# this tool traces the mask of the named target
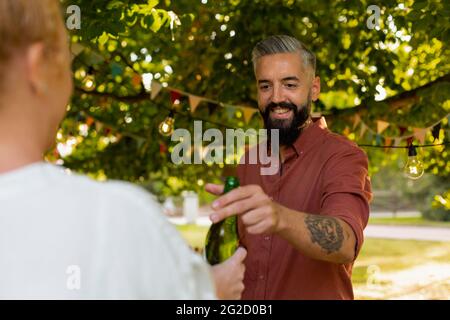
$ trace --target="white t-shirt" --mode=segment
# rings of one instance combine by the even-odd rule
[[[0,175],[0,299],[215,299],[212,277],[209,268],[200,256],[191,251],[175,229],[161,213],[161,208],[148,192],[125,182],[97,182],[86,177],[67,173],[63,168],[43,163],[37,163]]]

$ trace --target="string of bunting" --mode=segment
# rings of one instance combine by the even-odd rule
[[[447,143],[432,145],[424,145],[426,134],[430,129],[435,142],[439,137],[442,122],[446,117],[450,121],[450,112],[446,116],[430,126],[425,128],[413,128],[413,133],[408,135],[402,135],[406,132],[407,128],[399,126],[400,136],[383,136],[382,133],[393,124],[383,120],[376,120],[377,128],[375,130],[365,123],[359,114],[353,115],[353,126],[352,130],[347,126],[342,133],[347,136],[360,125],[359,139],[361,139],[367,131],[376,136],[376,145],[358,144],[359,146],[368,147],[393,148],[408,148],[412,143],[415,137],[421,144],[416,147],[431,147],[441,145],[446,145]],[[159,82],[152,79],[150,86],[150,91],[149,95],[151,100],[154,100],[160,93],[163,89],[169,91],[172,105],[178,105],[182,96],[188,97],[190,112],[192,118],[216,124],[222,127],[229,127],[227,125],[215,123],[207,119],[192,117],[200,104],[204,102],[231,110],[233,113],[237,110],[241,110],[245,123],[248,124],[253,115],[259,111],[256,108],[244,106],[238,106],[217,101],[206,97],[200,96],[169,86],[165,86]],[[133,133],[125,132],[111,125],[106,125],[110,128],[113,128],[124,135],[139,140],[148,138]],[[76,57],[86,48],[75,43],[72,47],[72,52]],[[143,77],[132,68],[132,70],[136,73],[132,80],[134,84],[142,83]],[[102,122],[88,114],[89,123],[94,121],[98,127]],[[189,116],[176,110],[172,108],[175,113],[182,116]],[[400,146],[401,142],[406,139],[408,146]],[[383,138],[386,144],[381,146]]]
[[[167,90],[170,92],[172,104],[182,96],[188,97],[189,105],[191,113],[195,113],[198,107],[202,102],[206,102],[215,105],[225,108],[231,108],[235,110],[237,109],[241,110],[246,124],[248,124],[253,115],[259,111],[256,108],[243,106],[239,106],[228,104],[214,100],[209,98],[196,95],[187,92],[179,89],[168,86],[164,87],[162,84],[157,81],[152,80],[151,85],[151,91],[150,96],[151,100],[154,100],[162,90]]]

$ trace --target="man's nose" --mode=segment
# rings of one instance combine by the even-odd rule
[[[284,101],[284,97],[282,89],[280,86],[274,86],[273,90],[272,101],[272,102],[277,104]]]

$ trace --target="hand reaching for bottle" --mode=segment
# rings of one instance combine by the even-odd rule
[[[215,284],[217,297],[222,300],[236,300],[240,299],[244,288],[243,282],[245,269],[244,261],[248,252],[243,247],[239,247],[234,254],[234,255],[222,263],[212,266],[212,270]]]

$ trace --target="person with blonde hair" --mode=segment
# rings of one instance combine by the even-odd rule
[[[213,299],[217,298],[238,299],[243,289],[243,281],[245,250],[241,249],[227,261],[210,269],[199,256],[192,252],[162,214],[162,209],[150,194],[126,182],[97,182],[80,175],[68,175],[62,168],[43,162],[43,153],[53,145],[58,126],[64,115],[72,90],[70,55],[66,41],[66,34],[58,0],[0,0],[0,119],[0,299]]]

